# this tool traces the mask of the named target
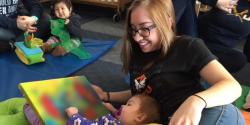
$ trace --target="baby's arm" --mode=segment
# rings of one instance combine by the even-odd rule
[[[118,111],[113,105],[109,103],[104,103],[103,101],[103,105],[117,118],[117,115]]]
[[[66,24],[66,26],[70,34],[74,36],[72,37],[75,37],[81,39],[82,37],[81,22],[81,18],[80,16],[76,14],[72,14],[72,15],[69,19],[68,24]]]
[[[78,113],[78,109],[75,107],[70,107],[65,110],[65,111],[67,114],[69,118],[67,122],[67,125],[85,125],[96,124],[96,122],[94,121],[89,120],[79,114]]]

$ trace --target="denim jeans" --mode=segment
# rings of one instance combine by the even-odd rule
[[[220,106],[209,108],[203,110],[201,119],[199,125],[245,125],[245,122],[242,116],[242,115],[238,109],[238,108],[231,104],[226,105]]]

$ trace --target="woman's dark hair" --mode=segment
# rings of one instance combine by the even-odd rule
[[[62,3],[60,2],[64,3],[65,3],[65,4],[69,10],[71,8],[73,11],[73,6],[71,2],[71,0],[52,0],[51,5],[51,15],[54,16],[55,16],[54,9],[54,8],[57,3]]]

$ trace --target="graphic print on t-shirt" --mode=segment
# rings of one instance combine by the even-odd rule
[[[135,86],[137,91],[140,91],[145,88],[146,84],[145,85],[146,79],[147,79],[145,75],[144,74],[140,76],[136,78],[135,77],[134,83],[135,81]]]
[[[17,10],[18,0],[0,0],[0,15],[11,16],[11,15],[15,15],[17,11],[15,10]]]

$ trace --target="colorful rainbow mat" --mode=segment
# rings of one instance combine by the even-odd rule
[[[90,59],[84,60],[79,59],[78,57],[71,54],[61,57],[53,57],[53,56],[49,54],[45,54],[45,57],[46,61],[42,63],[39,63],[31,65],[26,65],[21,62],[18,58],[14,52],[0,54],[0,101],[10,98],[14,97],[18,97],[22,96],[19,90],[18,89],[18,84],[22,82],[26,82],[33,81],[49,79],[55,78],[64,77],[68,76],[84,67],[93,62],[99,58],[106,52],[115,45],[116,41],[115,40],[111,41],[105,41],[89,39],[84,39],[83,45],[85,49],[86,50],[90,53],[92,57]]]

